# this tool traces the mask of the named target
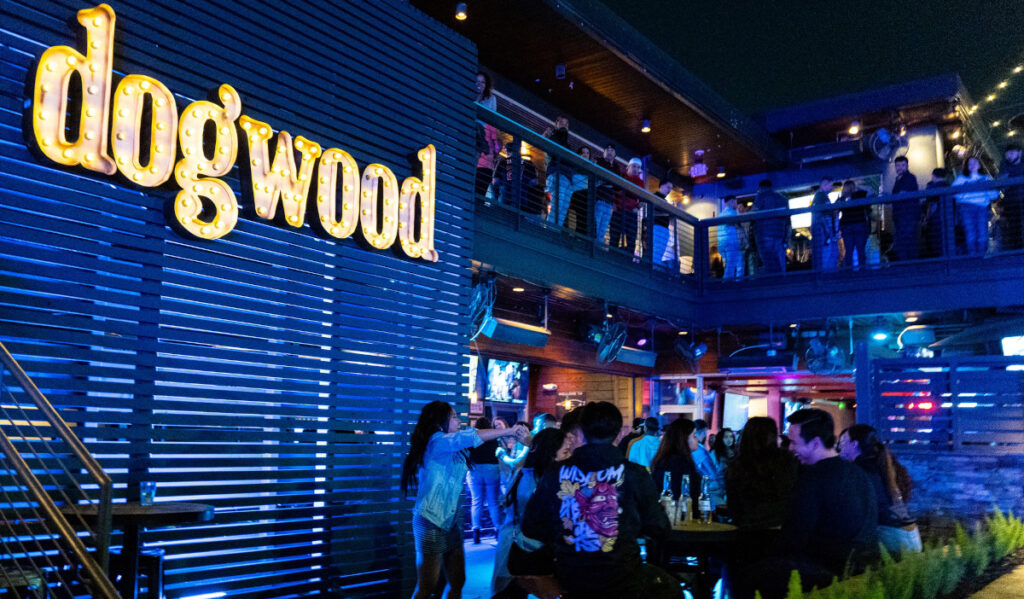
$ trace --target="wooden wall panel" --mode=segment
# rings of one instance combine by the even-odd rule
[[[31,149],[32,127],[23,123],[38,58],[47,47],[66,44],[82,51],[75,11],[93,6],[82,1],[4,2],[0,36],[0,336],[53,403],[84,432],[85,442],[115,479],[117,500],[131,498],[141,480],[157,481],[159,501],[184,500],[213,504],[217,517],[209,524],[146,532],[145,544],[166,549],[166,596],[294,597],[299,596],[388,597],[408,595],[414,580],[409,501],[401,498],[396,485],[408,433],[422,404],[438,398],[456,403],[463,412],[473,215],[475,46],[402,2],[177,2],[115,3],[114,85],[128,72],[154,76],[174,93],[179,110],[226,82],[240,92],[244,114],[351,154],[361,167],[374,161],[391,167],[400,181],[412,174],[409,156],[430,143],[438,150],[436,263],[407,259],[392,251],[374,251],[354,240],[324,240],[311,232],[258,219],[238,171],[249,166],[244,150],[226,180],[238,198],[242,213],[235,231],[217,241],[195,241],[168,228],[164,210],[178,190],[173,183],[147,190],[121,178],[57,165]]]

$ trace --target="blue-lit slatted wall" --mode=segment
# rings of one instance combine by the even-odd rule
[[[121,499],[142,479],[158,482],[158,500],[200,501],[217,507],[213,523],[146,532],[144,542],[166,550],[166,596],[290,597],[295,596],[392,597],[407,594],[414,580],[409,501],[399,498],[397,483],[407,435],[422,404],[438,398],[461,404],[465,389],[466,308],[470,290],[475,46],[406,4],[383,2],[211,2],[204,0],[111,3],[117,15],[114,78],[133,72],[155,77],[175,93],[179,110],[227,82],[240,93],[245,114],[319,143],[348,150],[362,167],[375,161],[392,167],[400,180],[412,174],[408,156],[431,142],[438,149],[436,263],[402,258],[392,251],[370,251],[353,240],[325,241],[310,232],[257,219],[235,171],[227,178],[243,208],[237,229],[225,238],[207,243],[187,239],[167,227],[163,207],[176,192],[173,183],[158,189],[136,188],[122,178],[62,167],[29,152],[23,118],[37,58],[47,47],[66,44],[84,52],[75,15],[87,3],[11,0],[3,2],[0,95],[0,337],[113,476]]]

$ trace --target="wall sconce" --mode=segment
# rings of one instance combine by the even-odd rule
[[[642,122],[641,131],[643,133],[648,133],[651,131],[650,120],[645,118]]]
[[[467,3],[463,2],[459,2],[456,6],[455,15],[456,20],[463,21],[467,19]]]
[[[726,174],[726,172],[724,166],[719,166],[717,174],[717,178],[725,178]]]
[[[851,135],[858,135],[860,132],[860,125],[859,121],[853,121],[847,132]]]

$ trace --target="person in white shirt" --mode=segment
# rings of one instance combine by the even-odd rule
[[[631,462],[641,465],[650,470],[651,464],[660,444],[660,425],[657,418],[649,417],[644,421],[644,435],[632,441],[627,450],[627,459]]]
[[[988,218],[990,202],[999,196],[998,190],[986,190],[956,194],[956,204],[958,219],[964,231],[966,249],[967,255],[984,255],[988,247]],[[972,156],[967,160],[963,173],[957,177],[953,184],[955,186],[992,181],[992,177],[987,174],[981,173],[981,163],[977,157]]]

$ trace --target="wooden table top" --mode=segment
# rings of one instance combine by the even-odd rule
[[[734,539],[739,528],[733,525],[717,522],[703,523],[696,519],[688,522],[681,522],[672,528],[671,535],[676,540],[688,542],[707,542],[711,543],[729,541]]]
[[[112,519],[115,523],[133,522],[143,527],[169,526],[176,524],[207,521],[212,520],[214,516],[214,506],[206,504],[183,502],[160,502],[149,505],[142,505],[137,502],[111,503]],[[78,515],[90,519],[95,518],[97,513],[97,505],[93,504],[83,505],[65,506],[61,508],[62,513],[73,516]]]

